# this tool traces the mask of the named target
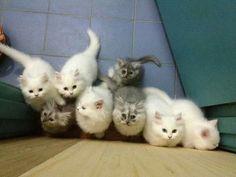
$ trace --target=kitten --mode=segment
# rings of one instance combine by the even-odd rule
[[[202,150],[212,150],[218,147],[218,146],[220,139],[219,132],[217,128],[217,120],[212,120],[208,121],[204,116],[202,112],[198,106],[191,101],[187,100],[175,100],[177,101],[173,101],[173,111],[176,112],[181,112],[185,123],[185,133],[184,137],[182,141],[183,146],[187,148],[194,148]]]
[[[171,105],[166,102],[162,97],[158,97],[156,93],[148,93],[145,103],[145,107],[147,115],[147,119],[143,133],[143,135],[145,139],[149,144],[157,146],[164,146],[171,147],[176,146],[181,143],[181,141],[184,135],[184,124],[183,120],[181,116],[181,113],[175,114],[172,112]]]
[[[97,138],[101,138],[105,135],[105,131],[107,130],[109,126],[112,121],[112,116],[113,102],[112,93],[106,87],[100,86],[96,86],[92,87],[88,87],[81,95],[77,100],[76,103],[76,118],[78,126],[85,132],[87,133],[94,134]]]
[[[67,132],[75,122],[75,117],[74,104],[69,104],[60,108],[58,105],[56,105],[54,101],[50,101],[44,106],[42,111],[41,114],[41,123],[42,127],[45,132],[53,135],[60,134]]]
[[[32,57],[28,55],[0,43],[0,51],[2,52],[23,65],[25,69],[24,69],[23,73],[18,79],[20,83],[21,90],[24,96],[27,103],[32,106],[35,110],[40,111],[45,103],[49,100],[54,99],[58,105],[65,105],[65,102],[58,93],[55,88],[53,84],[54,72],[55,72],[53,68],[45,61],[38,57]]]
[[[144,106],[144,102],[145,98],[144,94],[141,89],[139,89],[135,87],[130,86],[126,86],[126,87],[119,88],[115,93],[114,97],[114,101],[113,120],[114,124],[119,133],[126,136],[134,136],[140,134],[142,131],[145,123],[146,117]]]
[[[94,81],[96,80],[97,76],[97,64],[96,57],[98,53],[100,46],[99,40],[97,36],[92,30],[88,29],[87,33],[90,39],[90,44],[87,49],[83,52],[75,55],[70,58],[65,64],[62,69],[60,73],[56,73],[56,86],[59,92],[63,97],[68,98],[75,98],[87,87],[91,86]]]
[[[115,66],[110,68],[108,72],[108,76],[114,80],[118,86],[119,87],[121,87],[127,85],[132,85],[134,86],[140,83],[142,79],[143,75],[143,71],[142,64],[149,62],[153,62],[155,64],[160,67],[161,65],[161,64],[158,58],[151,56],[145,56],[139,59],[133,59],[129,58],[125,59],[118,59],[118,61],[115,65]]]

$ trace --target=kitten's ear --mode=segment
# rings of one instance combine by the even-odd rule
[[[49,78],[47,74],[45,73],[44,73],[41,79],[42,79],[42,82],[45,83],[49,81]]]
[[[121,67],[125,65],[125,60],[120,58],[118,58],[117,61],[118,61],[118,65]]]
[[[78,77],[80,74],[79,75],[79,70],[77,68],[74,72],[74,77]]]
[[[57,81],[61,81],[62,79],[62,77],[60,73],[59,72],[55,72],[55,78]]]
[[[26,78],[22,75],[21,74],[18,78],[18,80],[22,86],[26,86],[27,82]]]
[[[205,129],[201,130],[201,136],[202,138],[206,138],[210,136],[210,132],[209,129],[203,128]]]
[[[176,116],[176,121],[182,121],[182,113],[178,113]]]
[[[162,117],[160,113],[156,111],[155,114],[155,118],[156,122],[160,124],[162,119]]]
[[[217,127],[217,123],[218,121],[219,120],[216,119],[208,121],[212,126]]]
[[[134,69],[139,68],[141,67],[141,63],[139,62],[133,62],[132,64],[133,68],[136,68]]]
[[[104,103],[104,101],[103,100],[99,100],[95,102],[96,109],[101,109],[103,107]]]

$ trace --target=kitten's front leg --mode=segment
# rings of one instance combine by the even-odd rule
[[[95,133],[95,137],[99,139],[103,138],[105,134],[106,133],[102,132],[100,133]]]
[[[62,106],[66,104],[65,100],[58,94],[56,94],[54,98],[54,99],[57,104]]]

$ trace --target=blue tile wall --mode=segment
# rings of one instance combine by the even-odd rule
[[[153,86],[158,87],[164,90],[173,97],[180,98],[184,96],[184,94],[172,57],[159,15],[154,0],[57,0],[0,0],[0,22],[4,24],[4,29],[11,41],[13,47],[30,54],[40,56],[54,66],[55,70],[60,70],[63,65],[71,55],[84,50],[88,46],[87,28],[90,27],[100,36],[102,46],[98,61],[99,67],[102,73],[107,73],[108,68],[115,64],[117,57],[140,57],[146,55],[154,55],[160,58],[163,64],[161,69],[152,64],[145,64],[145,69],[144,86]],[[17,78],[23,69],[21,65],[9,59],[0,64],[0,80],[14,85],[18,85]]]
[[[53,13],[54,13],[73,14],[82,17],[90,17],[91,13],[92,4],[92,0],[50,0],[50,7],[49,11]]]

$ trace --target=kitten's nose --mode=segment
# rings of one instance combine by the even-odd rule
[[[73,95],[73,92],[70,92],[70,95]]]
[[[35,93],[35,97],[38,97],[40,95],[36,94]]]
[[[172,135],[167,137],[170,139],[172,138]]]

